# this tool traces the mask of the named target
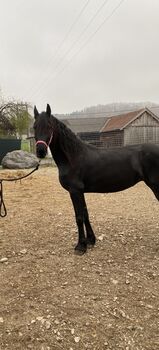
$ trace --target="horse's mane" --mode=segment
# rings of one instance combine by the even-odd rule
[[[58,135],[59,143],[60,141],[60,146],[64,153],[68,155],[68,157],[77,156],[78,153],[85,149],[86,145],[86,143],[82,141],[79,137],[74,134],[71,129],[70,129],[61,121],[54,117],[53,116],[54,121],[56,124],[56,131]]]

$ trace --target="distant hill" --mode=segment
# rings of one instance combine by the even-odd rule
[[[137,103],[112,103],[104,105],[99,105],[88,107],[80,111],[76,111],[72,113],[68,114],[56,114],[57,118],[61,119],[80,118],[85,118],[102,117],[116,115],[126,112],[137,110],[146,107],[150,108],[155,114],[155,109],[159,111],[159,104],[154,103],[150,102],[141,102]]]

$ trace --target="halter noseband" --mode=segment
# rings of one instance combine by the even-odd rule
[[[48,148],[51,142],[53,137],[53,133],[52,133],[49,141],[48,144],[44,141],[43,140],[39,140],[36,142],[36,146],[39,144],[44,144],[46,148]]]

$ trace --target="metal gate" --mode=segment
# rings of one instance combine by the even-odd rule
[[[6,153],[11,152],[15,150],[20,150],[21,148],[21,140],[19,139],[0,139],[0,165],[3,158],[6,154]]]

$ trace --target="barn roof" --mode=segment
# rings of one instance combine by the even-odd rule
[[[151,107],[150,109],[159,119],[159,107]]]
[[[127,113],[121,114],[117,116],[113,116],[107,119],[107,120],[104,126],[101,131],[102,132],[106,132],[116,130],[122,130],[136,119],[141,116],[144,112],[147,112],[149,114],[159,122],[159,120],[157,116],[151,111],[147,108],[146,108],[135,111],[134,111]]]
[[[94,118],[74,118],[66,119],[62,120],[64,124],[72,130],[75,134],[86,132],[100,132],[100,131],[103,127],[105,124],[108,117],[100,117],[96,118],[92,117]]]

